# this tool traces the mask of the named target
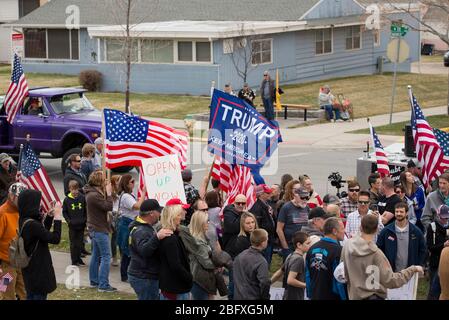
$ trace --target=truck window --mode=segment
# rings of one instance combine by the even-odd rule
[[[74,94],[69,94],[57,96],[53,96],[50,100],[51,106],[52,104],[53,109],[56,114],[72,113],[87,112],[94,111],[95,109],[87,98],[82,94],[76,93],[72,93]]]

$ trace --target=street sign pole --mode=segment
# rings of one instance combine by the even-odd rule
[[[393,80],[392,93],[392,97],[390,109],[390,114],[389,123],[391,126],[392,122],[392,117],[394,104],[396,88],[397,72],[397,67],[399,59],[400,49],[401,40],[401,36],[398,37],[398,41],[397,50],[396,59],[394,63],[394,71]]]

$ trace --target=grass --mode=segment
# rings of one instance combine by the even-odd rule
[[[282,103],[292,103],[317,105],[317,99],[319,87],[326,83],[330,85],[334,94],[343,93],[353,102],[355,118],[371,116],[388,112],[386,108],[390,104],[391,96],[392,74],[388,73],[381,75],[371,75],[337,78],[324,81],[318,81],[300,84],[282,86],[285,93],[282,97]],[[201,96],[163,95],[153,94],[130,94],[131,110],[137,114],[153,117],[165,117],[181,119],[185,118],[188,114],[208,112],[210,98]],[[412,85],[415,94],[419,99],[421,106],[425,108],[445,105],[447,101],[447,89],[448,81],[446,75],[432,75],[400,73],[397,79],[397,93],[395,107],[395,111],[404,111],[409,109],[407,85]],[[75,86],[79,85],[77,76],[27,73],[29,87],[44,86]],[[124,94],[116,92],[109,93],[103,92],[95,92],[86,94],[97,108],[102,109],[108,107],[124,110]],[[9,85],[10,71],[10,65],[0,65],[0,92],[6,92]],[[260,98],[256,98],[255,104],[261,103]]]
[[[443,64],[443,55],[438,53],[435,54],[430,56],[428,55],[421,55],[421,63],[439,63]]]
[[[136,295],[117,291],[113,293],[99,293],[96,288],[81,287],[78,289],[67,289],[63,284],[59,284],[56,290],[48,296],[48,300],[137,300]]]
[[[376,132],[377,134],[394,135],[403,136],[404,132],[403,131],[405,124],[410,124],[410,121],[401,122],[395,123],[391,125],[387,125],[375,127]],[[431,126],[435,128],[445,128],[449,127],[449,115],[436,115],[434,116],[430,116],[426,118]],[[359,130],[352,131],[349,133],[362,134],[368,134],[370,133],[369,129],[361,129]]]
[[[70,251],[70,244],[68,231],[68,227],[67,223],[62,223],[62,229],[61,240],[59,244],[57,245],[49,245],[50,250],[65,252],[69,253]],[[91,252],[91,244],[86,244],[85,247],[87,251]]]

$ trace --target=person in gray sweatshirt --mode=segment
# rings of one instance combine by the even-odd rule
[[[439,188],[428,195],[421,219],[421,223],[423,224],[425,230],[427,230],[428,226],[435,220],[435,216],[439,207],[444,204],[449,205],[449,171],[447,171],[441,175],[440,174],[439,181]]]

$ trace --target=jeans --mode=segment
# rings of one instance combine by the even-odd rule
[[[82,227],[77,226],[73,227],[69,225],[69,229],[70,251],[72,264],[79,262],[81,259],[81,255],[84,244],[84,227],[80,228]]]
[[[120,267],[121,281],[127,281],[128,279],[128,274],[127,272],[129,264],[130,264],[131,258],[130,256],[123,254],[122,253]]]
[[[274,111],[273,102],[271,98],[271,97],[267,99],[265,98],[262,99],[263,101],[264,106],[265,110],[265,118],[268,120],[274,120]]]
[[[130,255],[129,250],[129,232],[130,234],[129,228],[128,230],[129,225],[133,220],[127,217],[120,217],[118,221],[117,228],[117,242],[120,252],[122,255],[124,254],[128,256]]]
[[[144,279],[138,278],[128,274],[128,279],[131,286],[134,290],[139,300],[160,300],[159,289],[159,281],[154,279]]]
[[[268,264],[268,267],[270,267],[272,259],[273,250],[273,246],[272,244],[268,244],[267,247],[263,251],[264,258],[265,258]]]
[[[117,231],[114,229],[111,235],[111,250],[112,258],[116,258],[117,254]]]
[[[176,299],[174,300],[190,300],[190,296],[189,293],[185,293],[181,294],[177,294],[176,296]],[[161,292],[160,296],[160,300],[171,300],[167,298],[166,298]]]
[[[441,293],[441,289],[439,277],[438,272],[438,268],[430,268],[429,271],[429,290],[427,299],[430,300],[439,300],[439,297]]]
[[[233,300],[234,296],[234,289],[233,276],[233,272],[231,268],[229,271],[229,277],[228,275],[229,280],[228,289],[228,300]]]
[[[209,300],[209,294],[202,288],[196,283],[194,281],[191,291],[193,301],[194,300]]]
[[[47,294],[43,294],[37,293],[28,292],[27,295],[27,300],[47,300]]]
[[[330,120],[334,119],[333,111],[334,112],[335,110],[335,118],[336,120],[340,119],[340,111],[341,110],[337,109],[334,110],[332,105],[325,105],[323,106],[327,114],[328,119]]]
[[[92,254],[89,269],[89,277],[91,285],[98,285],[98,289],[106,289],[110,287],[108,278],[109,276],[111,256],[110,242],[109,235],[105,233],[93,231],[91,232],[92,244]]]

